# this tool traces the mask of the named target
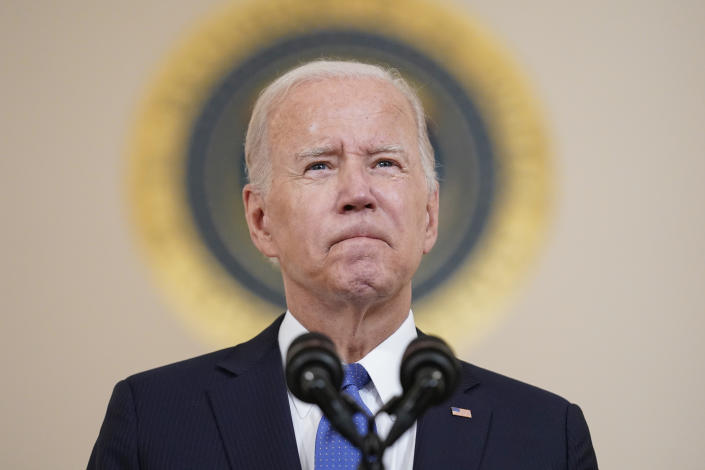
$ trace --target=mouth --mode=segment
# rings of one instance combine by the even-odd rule
[[[389,245],[389,243],[384,234],[380,231],[372,229],[363,229],[357,228],[341,232],[335,237],[330,245],[332,247],[337,244],[350,240],[364,239],[381,241]]]

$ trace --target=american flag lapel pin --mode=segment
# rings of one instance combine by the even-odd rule
[[[467,409],[455,407],[451,407],[451,413],[453,416],[457,416],[467,418],[472,418],[472,414],[470,409]]]

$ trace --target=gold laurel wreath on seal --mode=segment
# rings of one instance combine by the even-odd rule
[[[166,60],[143,98],[130,145],[128,177],[131,212],[140,244],[176,311],[197,335],[216,346],[231,345],[247,339],[265,327],[279,309],[246,289],[227,273],[201,241],[187,203],[186,166],[189,132],[210,92],[223,76],[264,44],[322,27],[375,33],[404,43],[432,58],[458,81],[475,103],[486,122],[497,160],[497,191],[486,228],[468,260],[456,270],[446,282],[413,305],[418,327],[446,338],[458,348],[486,332],[535,253],[546,229],[552,191],[548,143],[537,105],[525,85],[526,80],[488,32],[458,7],[429,0],[357,0],[353,2],[335,2],[328,0],[246,0],[224,7],[203,22]]]

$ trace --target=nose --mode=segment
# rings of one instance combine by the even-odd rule
[[[363,164],[349,164],[342,167],[339,173],[338,209],[340,213],[350,212],[355,212],[363,210],[372,210],[376,209],[377,204],[373,193],[369,174]]]

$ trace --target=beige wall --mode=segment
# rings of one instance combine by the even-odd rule
[[[544,103],[556,144],[558,192],[556,217],[545,248],[499,326],[480,343],[468,347],[461,355],[466,359],[560,393],[584,407],[603,469],[702,469],[705,415],[704,324],[705,300],[705,4],[699,1],[531,2],[477,0],[467,4],[507,44],[523,66]],[[114,382],[130,373],[207,351],[176,319],[151,282],[149,271],[136,253],[126,219],[124,145],[138,98],[150,73],[187,28],[216,2],[198,1],[51,2],[13,0],[0,5],[1,90],[0,152],[1,357],[0,468],[79,468],[85,465]]]

